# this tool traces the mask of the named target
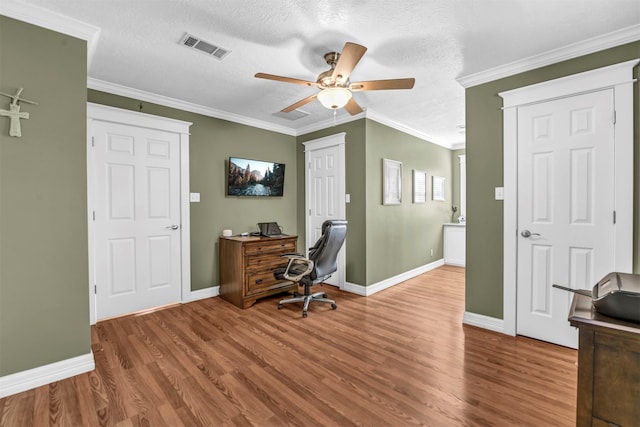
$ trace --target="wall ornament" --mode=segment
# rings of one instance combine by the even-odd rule
[[[0,116],[10,117],[10,123],[9,136],[18,137],[22,137],[20,119],[29,119],[29,113],[20,111],[20,102],[36,105],[39,103],[19,97],[23,90],[23,88],[19,88],[15,95],[11,95],[0,91],[0,95],[2,95],[11,98],[11,101],[9,105],[9,110],[0,109]]]

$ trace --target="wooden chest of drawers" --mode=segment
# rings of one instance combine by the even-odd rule
[[[260,298],[295,289],[296,285],[289,282],[276,280],[273,273],[276,268],[285,267],[288,260],[280,255],[288,253],[295,253],[297,245],[297,236],[288,236],[268,238],[262,237],[221,237],[219,242],[220,254],[220,297],[243,309],[250,307]]]
[[[569,316],[570,324],[579,328],[578,373],[577,415],[576,426],[638,426],[640,422],[640,324],[612,318],[598,313],[592,308],[591,297],[575,294]]]

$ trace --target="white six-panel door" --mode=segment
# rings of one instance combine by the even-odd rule
[[[180,252],[180,154],[179,135],[174,133],[109,122],[95,121],[93,125],[94,194],[95,217],[94,224],[94,247],[97,320],[177,302],[181,299]]]
[[[567,320],[572,294],[551,287],[556,283],[576,289],[590,289],[602,277],[614,269],[614,122],[613,90],[600,91],[518,108],[518,264],[517,333],[577,349],[577,331],[569,325]]]
[[[306,236],[307,246],[311,247],[322,234],[322,225],[325,220],[334,219],[346,219],[345,204],[344,133],[305,143],[305,148],[307,164],[306,181],[307,231]],[[343,288],[345,282],[345,247],[343,246],[338,257],[338,270],[326,283]]]

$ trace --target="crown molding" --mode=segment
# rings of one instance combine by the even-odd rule
[[[344,115],[338,118],[321,121],[297,130],[242,116],[160,95],[93,78],[88,78],[87,87],[91,89],[161,105],[233,122],[297,137],[319,130],[323,130],[336,125],[347,123],[363,118],[367,118],[402,132],[448,149],[464,148],[464,143],[448,143],[439,141],[428,135],[394,121],[369,109],[364,112],[354,116]]]
[[[442,141],[432,136],[392,120],[385,116],[367,108],[366,114],[366,118],[370,119],[384,125],[428,142],[441,146],[448,149],[452,149],[454,143]]]
[[[306,134],[341,124],[352,122],[362,118],[366,118],[377,122],[386,126],[426,141],[443,147],[449,149],[453,149],[464,148],[465,142],[451,143],[440,141],[429,135],[392,120],[387,117],[368,108],[363,112],[353,116],[345,115],[335,119],[330,119],[315,123],[300,129],[296,132],[296,136],[302,136]]]
[[[296,136],[302,136],[319,130],[323,130],[334,126],[343,124],[355,121],[362,118],[366,118],[366,114],[367,113],[363,112],[353,116],[346,114],[341,116],[317,122],[311,124],[296,130]]]
[[[87,88],[117,95],[157,104],[164,106],[233,122],[297,137],[319,130],[323,130],[336,125],[347,123],[363,118],[367,118],[402,132],[449,149],[460,145],[464,148],[464,143],[447,143],[439,141],[428,135],[396,122],[369,109],[364,112],[354,116],[344,115],[338,118],[321,121],[297,130],[242,116],[160,95],[89,77],[87,84]]]
[[[67,35],[87,41],[87,68],[89,70],[96,50],[101,30],[100,28],[66,16],[42,8],[12,0],[2,0],[0,3],[0,14],[15,19]]]
[[[536,55],[476,73],[463,76],[456,79],[459,84],[465,88],[471,87],[549,65],[589,54],[635,41],[640,40],[640,25],[633,25],[619,30],[571,44]]]
[[[157,104],[164,106],[233,122],[280,133],[292,136],[296,136],[296,132],[290,128],[276,125],[266,122],[231,113],[168,97],[109,82],[93,78],[88,78],[87,84],[88,88],[117,95]]]

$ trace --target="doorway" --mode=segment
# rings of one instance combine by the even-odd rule
[[[614,234],[616,225],[613,216],[615,210],[614,191],[614,152],[613,91],[609,89],[535,104],[519,108],[518,119],[518,249],[517,334],[547,341],[577,349],[578,339],[577,330],[566,324],[573,294],[551,287],[555,283],[575,289],[589,289],[601,278],[614,269]]]
[[[521,334],[575,348],[578,342],[567,321],[570,296],[550,287],[554,282],[589,289],[609,270],[630,272],[632,267],[633,193],[633,113],[632,71],[636,60],[502,93],[504,109],[504,332],[511,335]],[[565,164],[553,160],[556,146],[538,150],[542,145],[536,143],[533,151],[528,151],[526,138],[558,133],[558,126],[569,126],[569,132],[591,134],[596,120],[600,120],[598,131],[608,122],[612,139],[609,153],[601,157],[602,149],[598,148],[597,154],[587,146],[564,147]],[[561,240],[581,226],[584,236],[594,237],[597,241]],[[527,325],[549,318],[558,319],[541,327],[542,335],[531,331]],[[562,109],[565,119],[554,124],[548,111]],[[562,203],[566,209],[559,211],[555,208]],[[564,228],[551,229],[560,223],[564,223]],[[610,184],[602,173],[610,173]],[[600,106],[592,108],[586,105],[592,102]]]
[[[90,306],[91,323],[107,318],[153,308],[182,301],[188,298],[190,287],[188,179],[188,144],[188,123],[92,104],[88,104],[88,179]]]
[[[304,143],[305,149],[305,176],[306,196],[305,200],[306,216],[306,246],[309,247],[315,243],[321,235],[323,222],[330,219],[346,219],[345,192],[345,132],[330,136],[310,141]],[[337,261],[338,269],[326,283],[343,289],[346,281],[345,265],[346,261],[346,243],[340,250]]]

